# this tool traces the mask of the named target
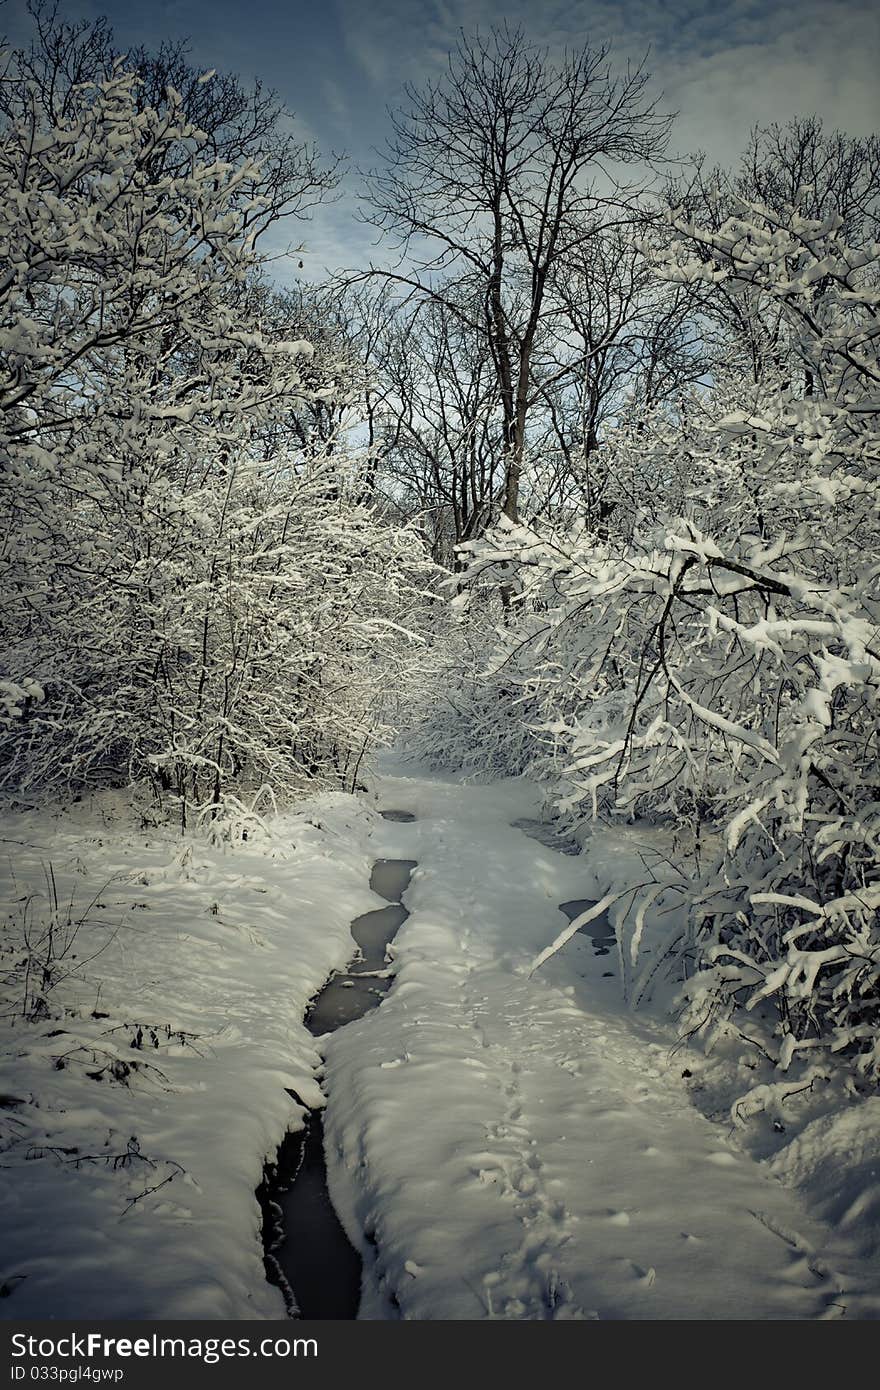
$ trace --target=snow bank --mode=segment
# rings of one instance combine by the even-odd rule
[[[345,963],[354,951],[348,922],[380,904],[368,887],[372,855],[365,846],[376,815],[353,797],[332,793],[273,823],[273,838],[223,850],[161,830],[138,831],[113,797],[96,798],[75,815],[10,815],[1,824],[7,921],[2,938],[3,1003],[0,1007],[0,1141],[4,1178],[0,1195],[0,1284],[11,1296],[0,1300],[0,1317],[269,1318],[284,1316],[282,1296],[264,1280],[256,1187],[286,1128],[298,1128],[303,1110],[286,1092],[289,1087],[307,1106],[321,1104],[319,1050],[301,1022],[305,1005],[332,969]],[[66,920],[88,913],[66,955],[53,966],[59,980],[31,1022],[21,1016],[28,939],[35,955],[46,954],[45,925],[51,914],[50,863],[57,891],[56,952],[72,936]]]

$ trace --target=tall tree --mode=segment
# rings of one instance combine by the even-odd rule
[[[369,273],[395,280],[414,295],[442,303],[487,344],[502,405],[504,459],[501,510],[516,520],[529,414],[542,390],[534,381],[535,349],[543,322],[551,306],[556,269],[598,237],[627,221],[667,143],[670,119],[658,111],[643,63],[614,72],[607,47],[586,45],[554,62],[520,31],[506,26],[458,42],[442,79],[407,91],[407,106],[395,113],[385,166],[369,176],[366,220],[401,240],[408,268],[391,272],[372,267]],[[462,297],[461,285],[469,284],[471,295]]]

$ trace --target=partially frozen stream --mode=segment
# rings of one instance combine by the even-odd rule
[[[307,1319],[353,1319],[357,1315],[361,1289],[361,1259],[348,1240],[330,1200],[327,1181],[322,1112],[311,1111],[302,1131],[284,1136],[275,1165],[267,1165],[258,1195],[263,1213],[263,1234],[267,1277],[281,1288],[291,1314]],[[369,887],[389,905],[362,915],[351,923],[351,933],[360,951],[345,971],[333,974],[314,1000],[303,1022],[313,1035],[322,1036],[348,1024],[378,1006],[393,980],[386,949],[409,914],[401,903],[416,861],[380,859],[373,866]],[[385,819],[402,822],[416,819],[408,812],[389,810],[381,813]]]
[[[554,826],[541,820],[521,818],[510,823],[516,828],[547,847],[565,854],[574,855],[580,853],[580,846],[574,841],[561,836]],[[615,932],[605,912],[597,918],[579,928],[579,932],[592,938],[596,956],[607,955],[615,943]],[[596,899],[572,899],[559,904],[559,908],[570,922],[595,905]]]
[[[578,929],[579,933],[592,937],[595,955],[607,955],[615,942],[615,930],[608,920],[607,913],[603,913]],[[560,903],[559,907],[571,923],[583,913],[595,906],[596,899],[575,899]]]

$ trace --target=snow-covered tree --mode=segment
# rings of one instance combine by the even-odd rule
[[[70,91],[61,117],[46,107],[38,84],[24,83],[0,146],[0,446],[5,462],[2,492],[3,664],[9,702],[2,735],[6,788],[98,783],[147,775],[186,805],[218,807],[232,787],[287,793],[316,777],[341,776],[375,726],[377,635],[397,631],[422,551],[413,534],[390,531],[345,497],[343,461],[302,435],[310,405],[342,389],[331,360],[316,373],[312,344],[283,334],[256,285],[255,163],[217,159],[172,87],[161,106],[143,105],[139,76],[119,65],[111,75]]]
[[[370,221],[407,248],[412,263],[405,272],[372,268],[370,274],[392,281],[417,301],[441,303],[473,337],[484,341],[499,404],[503,447],[500,510],[516,519],[530,417],[539,395],[534,378],[542,332],[559,308],[553,292],[556,276],[589,246],[626,220],[651,178],[643,171],[663,156],[671,120],[658,110],[643,63],[615,71],[606,45],[567,50],[558,63],[507,24],[460,38],[440,79],[420,89],[406,87],[406,106],[392,115],[393,132],[383,166],[369,177],[366,198]],[[584,358],[573,354],[562,370],[570,379]]]
[[[786,362],[755,381],[737,372],[742,345],[736,342],[711,391],[695,392],[675,416],[641,417],[612,446],[618,505],[614,534],[503,525],[471,549],[470,586],[495,582],[515,591],[520,623],[502,625],[482,683],[485,703],[497,692],[509,720],[524,712],[530,739],[508,734],[506,746],[555,783],[557,808],[571,818],[652,816],[677,826],[700,820],[718,840],[715,862],[681,860],[677,878],[681,909],[674,950],[692,971],[682,997],[684,1029],[710,1035],[759,1005],[776,1004],[776,1059],[781,1067],[817,1048],[851,1051],[867,1074],[880,1071],[877,696],[880,673],[878,533],[879,246],[847,244],[837,215],[812,220],[794,207],[746,206],[716,229],[673,214],[670,244],[651,258],[664,279],[761,299],[773,308],[786,338]]]

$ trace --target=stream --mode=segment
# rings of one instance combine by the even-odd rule
[[[307,1113],[304,1129],[284,1136],[274,1163],[267,1163],[257,1193],[263,1217],[262,1231],[267,1279],[281,1289],[290,1316],[319,1320],[355,1320],[360,1302],[362,1259],[349,1241],[330,1200],[324,1149],[323,1112],[314,1110]],[[389,905],[359,916],[350,925],[359,952],[344,971],[334,972],[309,1007],[303,1023],[318,1038],[347,1025],[378,1006],[393,981],[386,949],[409,914],[401,902],[416,864],[412,860],[378,859],[373,867],[369,887]],[[389,821],[412,822],[416,816],[404,811],[386,810],[380,814]],[[301,1103],[293,1090],[290,1097]]]
[[[290,1316],[313,1320],[351,1320],[357,1317],[361,1294],[362,1259],[348,1239],[330,1200],[324,1149],[323,1110],[312,1110],[306,1114],[304,1129],[285,1135],[274,1163],[267,1163],[257,1194],[263,1216],[264,1261],[268,1280],[281,1289]],[[350,929],[359,951],[345,969],[333,973],[313,1000],[303,1021],[313,1036],[320,1037],[349,1024],[378,1006],[391,986],[394,972],[388,957],[388,947],[409,914],[402,904],[416,861],[380,858],[373,866],[369,886],[388,905],[355,918]],[[579,847],[542,822],[523,819],[513,824],[549,847],[568,854],[579,852]],[[614,930],[604,915],[579,930],[591,937],[596,955],[607,955],[615,942]],[[593,900],[575,899],[558,905],[570,922],[593,904]],[[380,814],[390,822],[412,822],[417,818],[409,812],[386,809]],[[291,1098],[301,1105],[300,1097],[291,1091]]]
[[[549,848],[568,855],[578,855],[582,848],[576,841],[561,834],[553,824],[536,819],[521,818],[511,822],[512,826]],[[590,937],[593,941],[594,953],[598,956],[608,955],[616,942],[615,930],[606,913],[577,929],[579,933]],[[596,899],[574,899],[558,904],[560,910],[570,922],[595,905]]]

